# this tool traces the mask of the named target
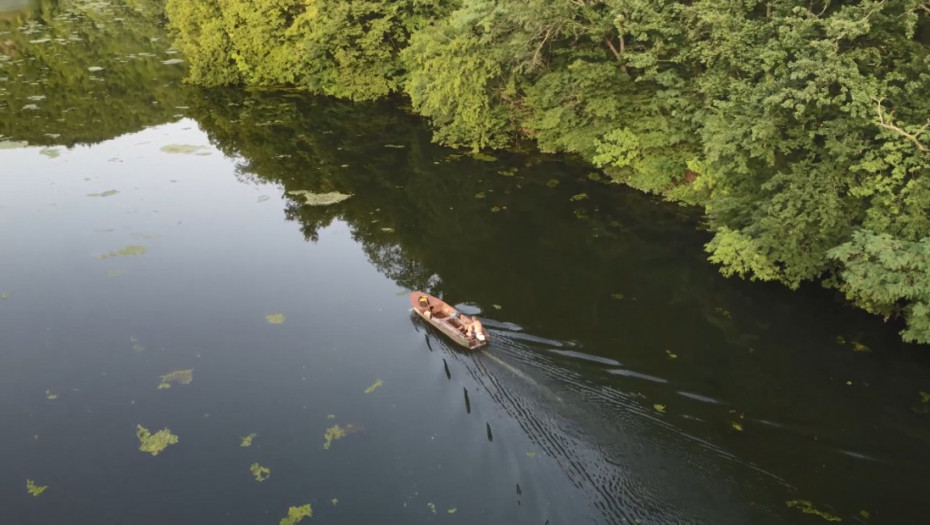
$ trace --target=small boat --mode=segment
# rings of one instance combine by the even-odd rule
[[[423,292],[414,291],[410,295],[410,299],[414,312],[426,321],[450,337],[454,342],[468,349],[476,349],[486,345],[489,335],[483,325],[475,335],[470,336],[466,335],[467,327],[472,321],[468,316],[464,316],[450,305],[438,298]]]

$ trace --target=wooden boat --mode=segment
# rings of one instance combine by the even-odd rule
[[[482,326],[478,335],[467,337],[466,328],[469,321],[466,315],[464,320],[462,314],[450,305],[438,298],[423,292],[414,291],[410,295],[410,299],[414,312],[426,321],[447,335],[456,343],[468,349],[476,349],[486,345],[490,334]]]

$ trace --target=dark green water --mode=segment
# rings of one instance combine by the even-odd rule
[[[114,6],[51,2],[0,19],[0,353],[0,524],[93,523],[184,524],[279,523],[291,506],[312,504],[312,523],[822,523],[827,515],[854,523],[927,523],[930,455],[930,352],[897,342],[896,327],[851,309],[822,289],[801,290],[723,279],[705,259],[699,214],[587,178],[590,170],[566,159],[512,153],[485,160],[432,145],[425,124],[389,105],[350,105],[287,92],[203,91],[182,86],[183,67],[168,48],[155,15]],[[466,354],[410,316],[406,293],[428,290],[481,317],[493,336],[489,348]],[[180,439],[156,457],[140,451],[136,428],[168,429]],[[305,206],[298,190],[352,194],[331,206]],[[161,375],[193,368],[193,381],[158,390]],[[325,432],[334,425],[355,430],[325,447]],[[254,462],[271,469],[261,483],[248,470]],[[48,489],[37,497],[26,492],[27,478]],[[251,447],[240,447],[240,438],[255,433]],[[284,313],[282,325],[265,317]]]

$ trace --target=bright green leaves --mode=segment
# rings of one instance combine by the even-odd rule
[[[715,236],[706,246],[707,251],[711,252],[710,261],[722,265],[721,272],[727,276],[737,275],[741,277],[761,280],[765,281],[778,280],[781,275],[779,267],[770,260],[759,242],[744,233],[732,230],[724,226],[719,228]]]
[[[341,2],[282,0],[247,1],[243,0],[186,2],[179,0],[170,0],[166,9],[177,37],[176,45],[186,56],[190,64],[190,81],[203,85],[249,84],[256,85],[295,85],[316,93],[357,100],[374,100],[399,90],[403,72],[398,56],[412,32],[448,11],[450,2],[444,0],[387,2],[383,0],[352,0]]]
[[[870,312],[886,316],[902,315],[909,325],[902,333],[905,340],[930,344],[930,251],[930,235],[918,242],[903,241],[886,234],[878,234],[864,230],[858,230],[852,235],[852,239],[829,251],[829,257],[842,265],[838,286],[849,298]]]
[[[619,128],[606,133],[602,139],[595,140],[595,148],[597,153],[592,159],[596,166],[611,166],[623,168],[631,165],[639,156],[641,146],[639,137],[627,128]]]
[[[474,1],[475,8],[459,10],[448,19],[413,35],[409,47],[402,52],[402,59],[409,72],[405,84],[405,89],[415,110],[430,119],[435,127],[435,140],[446,144],[471,147],[476,150],[486,148],[498,148],[508,145],[513,128],[513,108],[503,103],[501,97],[507,90],[504,50],[484,43],[482,35],[476,34],[482,22],[490,20],[494,13],[493,5]]]

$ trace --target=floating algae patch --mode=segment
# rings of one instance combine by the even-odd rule
[[[119,193],[119,191],[114,189],[110,189],[99,193],[93,193],[85,195],[88,197],[106,197],[114,195]]]
[[[171,387],[171,383],[186,384],[190,384],[193,378],[192,375],[193,369],[187,369],[185,370],[175,370],[164,375],[160,376],[161,381],[157,388],[160,389],[167,389]]]
[[[112,270],[108,270],[107,275],[110,277],[114,277],[119,276],[123,274],[123,271],[119,269],[110,269]]]
[[[58,395],[54,393],[49,390],[45,390],[46,398],[50,400],[54,400],[58,398]]]
[[[654,404],[653,406],[656,411],[660,413],[665,413],[666,411],[666,406],[661,404]]]
[[[383,381],[381,379],[377,379],[372,385],[365,389],[364,393],[368,394],[372,393],[383,385]]]
[[[266,319],[268,323],[275,324],[283,324],[285,321],[285,315],[281,313],[272,314],[266,315]]]
[[[0,150],[7,149],[16,149],[25,147],[30,144],[26,141],[0,140]]]
[[[159,149],[163,152],[177,154],[209,154],[203,151],[209,148],[207,146],[185,145],[171,144],[173,145],[166,145]]]
[[[9,292],[5,292],[1,294],[0,295],[0,300],[5,300],[9,298],[10,297],[10,293]]]
[[[250,465],[250,471],[257,481],[262,482],[270,477],[270,469],[266,467],[262,466],[257,462]]]
[[[61,151],[57,148],[46,147],[40,150],[39,153],[44,156],[46,156],[51,159],[52,158],[56,158],[60,155]]]
[[[838,522],[842,521],[842,518],[817,509],[813,505],[809,500],[792,500],[790,501],[786,501],[786,505],[790,508],[796,508],[802,511],[803,513],[815,515],[820,517],[827,521],[834,522]]]
[[[137,436],[140,442],[139,450],[156,456],[170,445],[178,444],[178,436],[171,433],[169,429],[165,428],[153,434],[147,429],[137,424]]]
[[[251,446],[253,440],[257,435],[256,433],[252,433],[247,436],[240,438],[240,446],[243,447],[247,447]]]
[[[485,162],[493,162],[497,160],[497,158],[491,155],[479,152],[472,152],[470,155],[473,159]]]
[[[295,525],[300,522],[304,517],[308,518],[312,517],[312,509],[310,504],[306,504],[298,507],[290,507],[287,516],[279,521],[279,525]]]
[[[105,259],[120,256],[137,256],[146,253],[147,249],[144,245],[128,245],[123,248],[97,256],[98,259]]]
[[[337,192],[320,193],[316,193],[306,190],[293,190],[286,193],[297,196],[303,196],[305,200],[304,204],[312,206],[322,206],[335,204],[343,201],[353,196],[352,194],[345,194]]]
[[[26,488],[28,493],[36,497],[43,493],[49,486],[40,486],[36,485],[34,481],[30,479],[26,479]]]
[[[432,513],[435,514],[436,514],[436,507],[434,503],[428,501],[427,506]]]
[[[326,450],[330,449],[332,442],[339,439],[356,432],[362,429],[362,427],[348,423],[344,428],[337,424],[327,429],[324,435],[325,441],[323,447]]]

